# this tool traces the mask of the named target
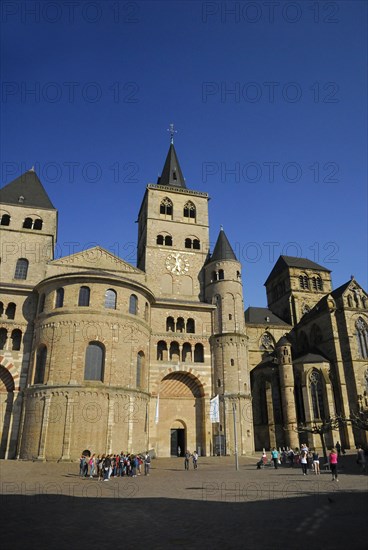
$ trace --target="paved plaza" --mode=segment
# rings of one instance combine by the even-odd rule
[[[319,477],[311,473],[303,477],[300,469],[287,467],[255,469],[256,458],[239,458],[239,471],[235,470],[233,457],[200,457],[198,470],[185,471],[183,458],[153,459],[150,477],[118,478],[105,482],[79,477],[79,463],[47,463],[15,461],[0,461],[1,474],[2,522],[1,544],[4,549],[50,548],[54,550],[80,547],[89,548],[130,548],[146,546],[151,549],[170,548],[273,549],[277,547],[293,548],[301,546],[335,550],[350,547],[364,549],[368,548],[368,476],[360,474],[354,455],[341,457],[338,483],[332,482],[329,471],[323,471]]]

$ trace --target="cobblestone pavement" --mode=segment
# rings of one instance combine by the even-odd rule
[[[153,460],[150,477],[120,478],[105,482],[79,477],[79,465],[75,463],[46,463],[14,461],[0,461],[2,516],[0,541],[3,549],[32,548],[72,549],[77,547],[105,549],[115,546],[126,548],[148,545],[150,549],[182,548],[221,549],[273,549],[282,545],[289,548],[303,544],[303,548],[313,545],[314,549],[345,549],[350,545],[360,549],[368,549],[368,476],[361,474],[353,456],[344,456],[340,462],[339,482],[332,482],[329,471],[323,471],[319,477],[311,473],[304,477],[300,469],[287,467],[255,469],[255,458],[240,458],[238,472],[234,466],[234,457],[200,457],[198,470],[185,471],[183,459],[177,458]]]

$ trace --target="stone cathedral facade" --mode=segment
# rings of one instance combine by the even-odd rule
[[[137,267],[99,247],[57,259],[53,258],[57,235],[57,213],[35,172],[29,171],[0,189],[1,269],[0,336],[0,378],[1,436],[0,458],[52,460],[75,460],[86,447],[97,453],[142,452],[151,448],[159,456],[177,455],[177,449],[198,449],[201,455],[234,453],[236,440],[239,453],[249,454],[264,447],[300,446],[295,426],[341,413],[345,415],[368,408],[368,295],[354,278],[333,291],[330,270],[307,259],[281,256],[266,281],[268,308],[250,307],[244,312],[241,266],[224,231],[220,231],[214,250],[209,250],[208,194],[187,187],[172,143],[161,175],[156,184],[147,184],[138,217]],[[348,449],[367,442],[366,433],[349,427],[328,436],[328,443],[338,440]],[[219,395],[219,423],[210,421],[210,400]],[[300,437],[311,445],[320,445],[309,433]]]

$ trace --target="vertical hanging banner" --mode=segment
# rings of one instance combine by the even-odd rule
[[[158,393],[156,405],[155,418],[155,424],[158,424],[159,420],[159,395]]]
[[[210,419],[211,423],[216,423],[220,422],[219,405],[219,397],[217,394],[217,396],[210,400]]]

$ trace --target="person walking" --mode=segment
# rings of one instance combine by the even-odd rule
[[[362,472],[363,473],[365,473],[365,468],[366,464],[365,453],[362,447],[360,446],[359,445],[357,452],[357,461],[356,459],[357,464],[361,466]]]
[[[338,464],[338,454],[336,448],[332,448],[329,457],[329,462],[332,475],[332,481],[339,481],[338,478],[337,466]]]
[[[277,469],[278,467],[279,454],[275,447],[274,447],[271,452],[271,457],[274,464],[274,468]]]
[[[306,450],[304,448],[301,452],[300,459],[303,475],[307,475],[308,471],[308,454]]]
[[[198,465],[198,453],[195,451],[194,451],[192,456],[193,462],[193,468],[196,469],[197,469]]]
[[[144,459],[144,467],[145,475],[148,476],[150,475],[151,457],[147,450]]]
[[[185,453],[185,457],[184,464],[185,470],[189,470],[189,460],[191,455],[190,454],[189,450],[188,449]]]

